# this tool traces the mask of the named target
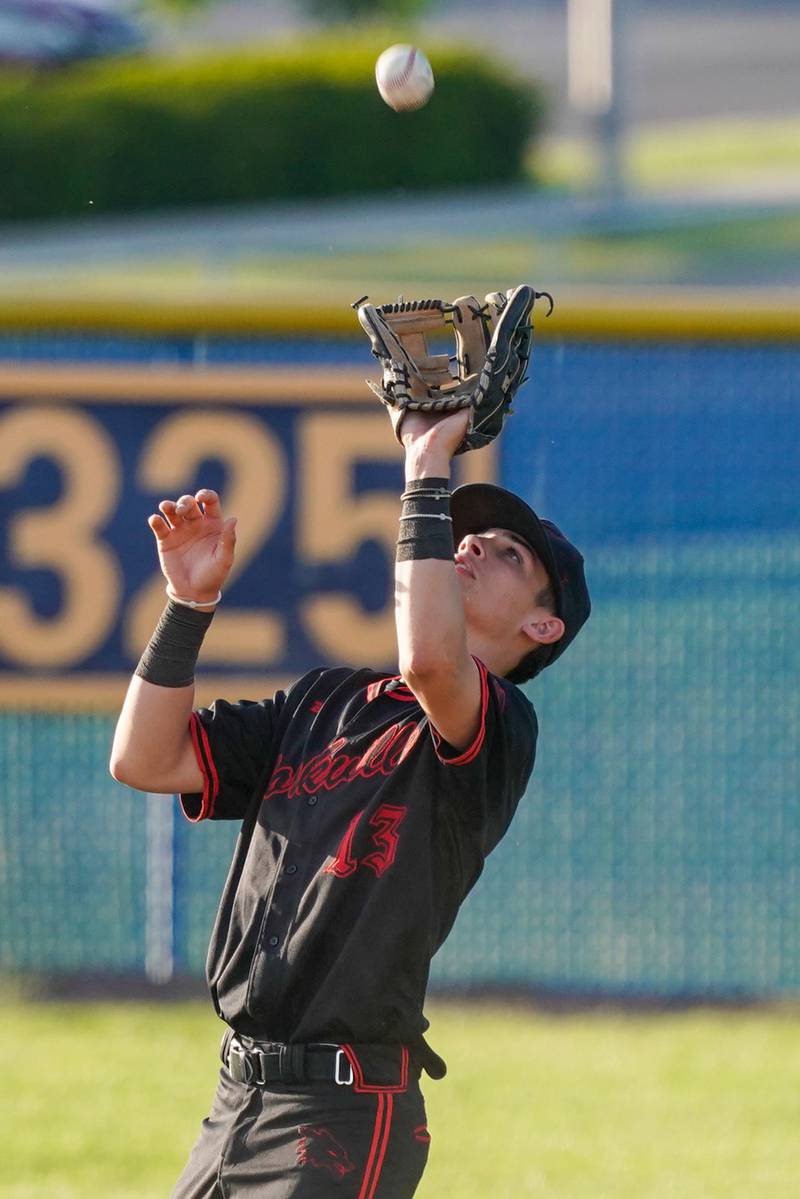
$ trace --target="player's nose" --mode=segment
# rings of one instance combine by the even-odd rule
[[[480,558],[484,556],[485,551],[478,534],[467,534],[461,541],[458,548],[459,553],[468,553]]]

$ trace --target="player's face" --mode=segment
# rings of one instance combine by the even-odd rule
[[[524,624],[548,612],[536,604],[536,596],[550,583],[547,571],[535,551],[514,533],[500,528],[491,528],[480,533],[468,534],[459,544],[455,557],[457,574],[460,579],[468,624],[493,638],[515,637]]]

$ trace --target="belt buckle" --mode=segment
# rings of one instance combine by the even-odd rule
[[[342,1048],[338,1046],[335,1059],[334,1080],[337,1085],[349,1086],[353,1084],[354,1078],[352,1064]],[[340,1077],[340,1070],[342,1059],[346,1062],[349,1072],[349,1077],[346,1078]]]
[[[232,1042],[229,1048],[227,1066],[229,1072],[234,1081],[247,1084],[252,1082],[254,1073],[252,1063],[247,1053],[239,1044]]]

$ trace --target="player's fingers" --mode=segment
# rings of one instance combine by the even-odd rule
[[[237,519],[233,516],[223,521],[217,551],[217,558],[219,563],[228,570],[232,564],[235,556],[236,530]]]
[[[148,519],[148,524],[155,535],[158,541],[163,541],[169,534],[171,530],[169,523],[165,520],[163,516],[156,514],[152,514]]]
[[[186,494],[181,496],[177,502],[176,508],[176,512],[185,519],[190,521],[198,519],[203,515],[194,496]]]
[[[199,490],[195,495],[195,499],[198,503],[202,504],[205,514],[214,518],[219,518],[221,514],[220,500],[218,494],[215,490],[203,488]]]
[[[169,525],[175,525],[180,519],[176,514],[176,505],[174,501],[168,500],[163,500],[158,504],[159,510]]]

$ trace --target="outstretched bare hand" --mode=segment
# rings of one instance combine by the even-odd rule
[[[221,590],[232,566],[234,554],[236,518],[223,519],[219,498],[216,492],[202,488],[194,495],[182,495],[178,501],[164,500],[159,503],[160,515],[153,514],[147,521],[157,540],[161,569],[173,594],[200,604],[212,604]]]

